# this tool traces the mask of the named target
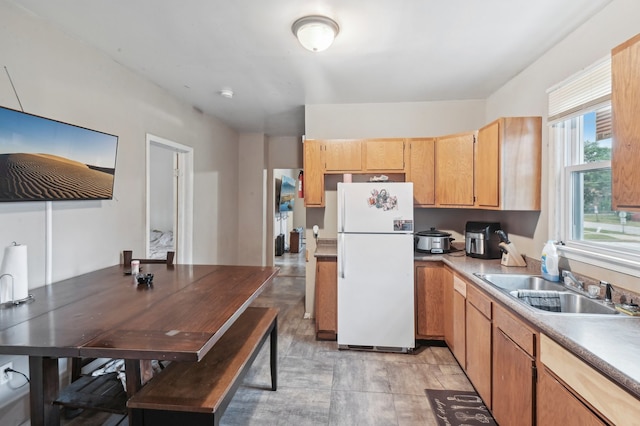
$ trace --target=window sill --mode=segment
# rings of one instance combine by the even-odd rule
[[[559,255],[569,259],[578,261],[636,277],[640,277],[640,261],[637,256],[625,255],[606,249],[599,249],[596,253],[594,247],[584,246],[574,243],[567,243],[567,245],[556,245]]]

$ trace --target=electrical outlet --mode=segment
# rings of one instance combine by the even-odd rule
[[[14,363],[10,362],[5,364],[0,367],[0,385],[4,384],[12,380],[13,378],[13,372],[6,372],[5,374],[5,369],[10,368],[8,369],[13,369],[13,364]]]

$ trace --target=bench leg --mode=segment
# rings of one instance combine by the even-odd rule
[[[270,339],[270,364],[271,372],[272,390],[276,392],[277,386],[277,361],[278,357],[277,344],[277,317],[275,318],[273,328],[271,332]]]

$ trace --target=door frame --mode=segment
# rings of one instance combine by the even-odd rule
[[[145,224],[145,251],[147,258],[149,254],[149,237],[151,229],[150,216],[151,202],[150,198],[151,170],[152,165],[150,159],[152,146],[168,149],[178,154],[177,159],[178,182],[177,187],[178,196],[176,206],[176,217],[174,223],[174,229],[177,236],[175,243],[176,255],[175,262],[181,264],[192,264],[193,254],[193,209],[194,155],[193,148],[155,135],[146,133],[146,201]]]

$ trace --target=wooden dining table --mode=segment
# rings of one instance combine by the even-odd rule
[[[176,265],[151,264],[143,266],[143,274],[153,274],[152,285],[137,285],[131,275],[126,275],[123,265],[112,266],[32,290],[33,301],[17,306],[0,309],[0,354],[29,356],[31,425],[58,425],[60,421],[59,407],[52,403],[60,392],[58,358],[116,358],[125,360],[126,389],[128,398],[142,387],[140,360],[164,360],[190,362],[199,362],[236,320],[278,273],[278,267],[211,265]],[[136,422],[130,417],[130,425]]]

